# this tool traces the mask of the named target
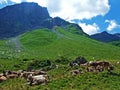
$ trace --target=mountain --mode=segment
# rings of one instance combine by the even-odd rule
[[[109,42],[116,41],[120,40],[120,34],[119,33],[115,34],[110,34],[105,31],[104,32],[96,34],[89,36],[93,39],[95,39],[102,42]]]
[[[48,8],[42,7],[40,6],[36,3],[31,2],[31,3],[24,2],[20,4],[16,4],[14,5],[8,6],[2,9],[0,9],[0,37],[1,39],[6,38],[13,37],[19,35],[28,31],[34,30],[35,29],[46,28],[51,29],[55,27],[53,26],[59,26],[63,27],[69,24],[70,24],[70,23],[58,17],[52,18],[50,17],[48,12],[47,9]],[[78,24],[72,24],[75,26],[81,31],[83,29],[77,25]]]
[[[36,28],[40,28],[42,27],[41,24],[43,21],[49,18],[50,18],[50,17],[46,8],[40,6],[36,3],[20,3],[22,4],[11,5],[13,6],[8,6],[0,10],[0,38],[10,37],[18,35],[25,32],[26,31],[31,30]]]
[[[116,35],[118,37],[120,37],[120,33],[115,33],[117,34],[113,34]]]
[[[72,23],[67,22],[59,17],[51,18],[48,13],[46,8],[38,6],[36,3],[24,3],[10,6],[9,6],[0,10],[5,13],[0,13],[0,15],[2,14],[0,21],[1,23],[0,31],[5,30],[4,34],[0,34],[0,37],[3,38],[7,37],[7,39],[0,39],[0,78],[1,79],[0,84],[0,90],[118,90],[120,87],[120,67],[119,63],[120,57],[120,47],[113,46],[107,43],[103,43],[90,38],[87,34],[84,33],[82,29],[79,25]],[[44,85],[41,84],[36,86],[28,85],[29,83],[26,78],[22,78],[21,76],[26,73],[30,71],[34,72],[39,70],[46,73],[50,78],[49,82]],[[113,71],[107,70],[103,68],[105,71],[100,70],[101,67],[96,70],[92,67],[84,65],[77,66],[73,67],[70,67],[70,63],[78,59],[82,60],[93,61],[104,61],[109,64],[115,68]],[[11,73],[17,73],[22,72],[19,78],[14,78],[10,79],[7,77],[7,81],[3,81],[2,76],[2,72],[8,73],[8,76],[12,75]],[[90,72],[86,72],[88,68],[90,68]],[[1,18],[5,22],[2,24]],[[77,74],[76,71],[80,71]],[[83,56],[84,58],[79,59]],[[72,73],[75,71],[75,74]],[[75,65],[77,64],[75,61]]]

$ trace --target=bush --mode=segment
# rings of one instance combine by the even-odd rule
[[[28,66],[27,70],[35,69],[39,69],[47,66],[51,66],[51,61],[49,60],[45,60],[41,61],[39,60],[36,60],[32,61],[32,62],[28,64]]]

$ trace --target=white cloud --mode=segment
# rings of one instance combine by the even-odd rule
[[[13,2],[19,3],[23,1],[21,0],[10,0]]]
[[[69,18],[69,20],[76,19],[90,19],[99,15],[100,15],[104,16],[110,9],[110,4],[109,6],[108,0],[81,0],[83,1],[79,0],[11,0],[11,1],[19,3],[23,1],[32,2],[36,2],[40,5],[42,6],[46,6],[48,8],[49,12],[52,17],[58,16],[64,19]],[[1,0],[4,1],[6,0]]]
[[[0,0],[0,4],[5,3],[7,3],[7,0]]]
[[[108,27],[107,28],[108,31],[111,31],[116,28],[120,28],[120,25],[118,24],[117,23],[115,20],[105,20],[105,22],[109,23]]]
[[[104,16],[109,11],[110,7],[108,3],[108,0],[81,0],[83,1],[79,0],[68,0],[70,1],[66,0],[55,0],[53,1],[47,2],[48,9],[51,15],[51,16],[55,17],[53,16],[60,16],[61,18],[65,18],[64,19],[69,17],[70,20],[75,19],[85,19],[83,18],[87,19],[91,19],[93,17],[100,15]],[[55,5],[50,6],[52,2],[53,3],[57,1],[59,2],[53,4]],[[58,9],[55,8],[60,8]],[[56,9],[56,11],[54,10],[55,9]],[[52,11],[53,9],[54,11]]]
[[[26,0],[26,2],[37,2],[40,5],[45,7],[47,7],[47,3],[49,0]],[[20,0],[23,1],[23,0]],[[51,0],[50,1],[51,1]]]
[[[93,25],[89,24],[88,25],[85,23],[79,23],[79,24],[82,28],[84,32],[90,35],[94,34],[99,32],[100,28],[99,27],[96,23],[91,24]]]

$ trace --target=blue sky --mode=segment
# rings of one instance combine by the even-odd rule
[[[84,32],[85,32],[90,35],[93,34],[98,33],[104,31],[106,31],[110,33],[120,33],[120,15],[119,11],[120,7],[120,0],[0,0],[0,8],[5,7],[3,6],[9,5],[14,3],[27,2],[36,2],[40,5],[48,8],[48,10],[51,16],[54,17],[58,16],[68,21],[73,22],[78,24],[83,28]]]

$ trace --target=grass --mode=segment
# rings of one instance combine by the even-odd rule
[[[116,63],[113,63],[115,67],[115,70],[111,73],[106,72],[108,71],[100,72],[101,73],[87,72],[85,74],[85,70],[83,74],[80,74],[76,76],[72,76],[70,72],[73,68],[71,68],[67,65],[59,65],[59,68],[56,68],[51,70],[47,72],[50,77],[50,82],[46,85],[40,85],[34,86],[30,86],[26,84],[26,80],[20,78],[14,79],[9,80],[4,82],[0,84],[0,90],[119,90],[120,88],[120,81],[119,83],[120,77],[120,66],[115,64]],[[81,69],[81,67],[78,67],[78,69]],[[69,71],[68,69],[69,67]]]
[[[78,56],[83,56],[91,60],[94,56],[95,59],[100,59],[115,60],[119,60],[120,58],[119,54],[120,52],[120,48],[112,45],[110,45],[93,40],[83,35],[75,34],[66,31],[62,28],[58,27],[56,30],[57,33],[52,32],[52,30],[38,30],[28,33],[25,34],[21,36],[21,42],[25,48],[25,49],[33,51],[31,50],[33,50],[35,54],[38,58],[47,59],[55,59],[59,57],[59,56],[63,56],[72,59]]]
[[[114,42],[110,42],[110,44],[117,46],[119,46],[120,48],[120,41],[112,41]]]
[[[5,53],[4,54],[0,53],[0,72],[2,72],[2,70],[14,70],[25,69],[25,71],[32,61],[36,60],[41,62],[45,60],[50,60],[52,64],[56,64],[60,67],[51,70],[47,72],[50,77],[50,82],[46,85],[42,85],[34,86],[32,87],[26,84],[27,80],[19,78],[15,79],[8,80],[4,82],[0,83],[0,90],[120,90],[120,81],[119,83],[120,77],[120,66],[115,63],[120,60],[120,47],[118,47],[104,43],[99,42],[91,39],[87,36],[81,32],[76,32],[76,28],[70,28],[71,26],[69,26],[65,28],[65,29],[60,27],[56,27],[55,31],[47,29],[35,30],[31,32],[28,32],[20,36],[19,37],[22,46],[22,50],[18,53],[14,52],[15,50],[12,43],[6,44],[10,39],[6,40],[1,40],[0,43],[0,51],[4,51]],[[68,65],[70,61],[74,60],[77,56],[82,56],[86,58],[88,61],[91,60],[103,60],[110,61],[115,67],[114,71],[111,74],[106,71],[99,73],[89,73],[87,72],[76,76],[72,76],[70,72],[72,70],[78,68],[78,69],[82,69],[82,67],[70,68]],[[61,58],[62,56],[66,61],[65,63],[64,61],[57,63],[56,60]],[[42,69],[38,67],[37,66],[37,62],[35,66],[39,69]],[[11,54],[12,54],[10,58],[7,57]],[[5,52],[9,51],[9,53]],[[71,30],[66,30],[69,29]]]

